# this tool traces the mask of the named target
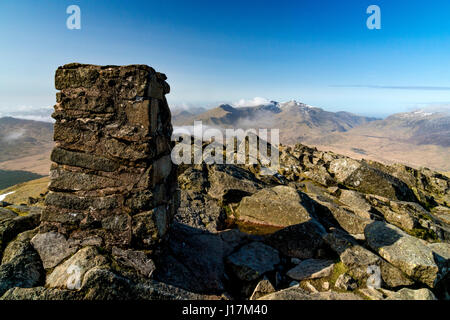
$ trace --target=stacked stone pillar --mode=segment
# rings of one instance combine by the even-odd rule
[[[54,128],[55,147],[51,155],[50,191],[46,198],[46,205],[41,220],[40,233],[56,233],[64,236],[71,243],[101,246],[109,250],[114,247],[153,250],[166,233],[177,207],[176,170],[170,159],[172,129],[170,112],[165,96],[171,90],[166,82],[166,76],[145,65],[115,66],[100,66],[77,64],[69,64],[58,68],[55,78],[55,87],[59,90],[53,116],[56,121]]]

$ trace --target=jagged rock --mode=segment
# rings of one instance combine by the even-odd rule
[[[352,190],[340,190],[339,200],[346,205],[353,208],[357,208],[363,211],[369,211],[371,210],[371,206],[369,203],[362,194],[356,191]]]
[[[327,171],[325,167],[321,166],[314,166],[314,167],[303,173],[303,175],[312,180],[324,186],[331,186],[336,184],[336,182],[330,175]]]
[[[40,233],[33,237],[31,243],[38,253],[43,263],[44,269],[49,269],[54,267],[58,265],[61,261],[75,253],[79,247],[66,239],[62,234],[54,232],[48,232],[46,233]]]
[[[363,289],[359,289],[358,292],[366,297],[367,299],[372,300],[383,300],[384,298],[383,293],[375,289],[371,288],[361,288]]]
[[[23,255],[30,250],[30,240],[37,234],[38,230],[34,229],[35,230],[30,230],[19,234],[16,239],[10,242],[5,249],[2,256],[1,265],[9,262],[15,258],[19,256]]]
[[[346,274],[340,274],[335,283],[335,287],[338,289],[342,290],[347,291],[355,290],[357,287],[357,282],[350,276]]]
[[[301,280],[310,279],[322,278],[330,276],[333,271],[334,265],[333,261],[327,260],[312,259],[308,259],[303,261],[295,267],[291,269],[287,272],[287,276],[293,279],[301,281]]]
[[[433,215],[435,216],[445,223],[449,225],[450,225],[450,208],[442,206],[439,206],[432,209],[432,211]]]
[[[253,195],[248,197],[244,197],[236,211],[237,217],[240,223],[267,226],[281,228],[302,223],[309,221],[314,218],[310,212],[312,204],[310,199],[304,194],[290,187],[284,186],[277,186],[272,188],[259,191]]]
[[[188,168],[178,175],[178,183],[179,187],[183,190],[197,193],[201,193],[205,192],[207,187],[209,183],[207,179],[207,174],[206,170],[200,170],[196,168],[192,167],[188,167]]]
[[[218,300],[220,297],[196,294],[167,284],[149,280],[145,282],[138,283],[134,283],[122,277],[116,275],[110,270],[93,268],[89,276],[89,281],[85,283],[84,291],[63,290],[59,289],[42,287],[26,288],[13,288],[7,291],[0,299],[1,300],[87,300],[136,300]]]
[[[224,211],[220,206],[217,201],[209,198],[209,197],[202,194],[185,190],[181,190],[181,194],[180,205],[174,219],[176,221],[188,225],[192,227],[210,231],[212,232],[223,229],[225,218],[226,220],[226,215]]]
[[[239,202],[244,196],[248,196],[255,193],[263,187],[264,183],[256,178],[252,173],[236,166],[232,165],[215,165],[210,167],[208,174],[209,183],[208,194],[212,197],[224,203]]]
[[[309,281],[305,281],[307,282],[304,282],[304,284],[307,289],[308,290],[312,293],[319,293],[319,289],[318,291],[317,288],[312,285]]]
[[[153,261],[149,258],[147,256],[144,252],[130,249],[126,250],[115,247],[112,248],[112,254],[117,261],[127,267],[133,268],[135,270],[145,277],[150,277],[155,269],[155,265]]]
[[[249,281],[256,280],[267,272],[274,270],[275,266],[280,263],[278,251],[260,242],[253,242],[244,246],[238,251],[228,257],[227,261],[234,273],[240,280]]]
[[[136,294],[133,289],[133,283],[128,279],[117,274],[106,268],[95,266],[85,271],[80,288],[80,289],[84,294],[84,299],[89,300],[132,300],[136,299]]]
[[[301,259],[305,259],[317,257],[319,249],[321,249],[324,245],[323,236],[326,235],[326,231],[323,226],[314,219],[300,224],[287,227],[276,232],[268,236],[265,242],[282,253],[287,256]]]
[[[74,291],[54,289],[42,287],[24,288],[15,287],[8,290],[4,295],[0,297],[0,300],[56,300],[81,300],[81,295]]]
[[[10,220],[17,217],[18,215],[14,212],[11,210],[1,207],[0,208],[0,223],[7,220]]]
[[[220,234],[212,234],[208,232],[177,223],[174,223],[171,229],[167,251],[162,253],[155,262],[157,267],[154,276],[156,280],[177,286],[190,291],[206,293],[220,293],[224,291],[224,285],[225,269],[224,260],[226,256],[230,254],[233,249],[229,243],[223,240]]]
[[[316,213],[323,225],[330,227],[339,227],[351,234],[359,234],[363,233],[366,226],[374,221],[367,218],[362,217],[347,207],[338,205],[334,202],[327,201],[323,201],[315,197],[311,197],[321,206],[317,206]]]
[[[73,256],[57,267],[47,276],[46,282],[46,286],[52,288],[75,290],[80,289],[84,280],[86,273],[93,268],[107,265],[108,261],[105,257],[99,254],[98,250],[94,247],[86,247],[76,252]]]
[[[191,300],[220,299],[216,296],[200,295],[163,283],[151,280],[136,283],[115,273],[111,270],[99,267],[94,267],[85,274],[81,289],[81,291],[84,295],[83,299],[90,300]]]
[[[335,179],[340,183],[342,183],[356,171],[361,165],[359,161],[345,157],[343,158],[336,159],[331,161],[329,165],[329,171],[333,174]]]
[[[417,228],[422,228],[421,224],[426,220],[427,222],[431,222],[432,219],[430,214],[420,205],[418,203],[392,200],[380,196],[366,195],[366,199],[370,202],[380,215],[388,222],[406,231],[412,231]]]
[[[331,291],[325,292],[313,293],[309,293],[302,289],[298,287],[292,287],[287,289],[276,292],[262,297],[257,300],[362,300],[358,295],[351,293],[339,293]]]
[[[152,280],[148,280],[148,281],[141,283],[136,284],[135,288],[137,292],[137,299],[142,300],[220,300],[223,298],[215,295],[198,294],[193,292],[187,291],[182,289],[165,283]],[[223,295],[226,296],[226,293]]]
[[[367,244],[374,250],[378,252],[382,257],[395,266],[399,268],[412,278],[425,284],[433,288],[448,271],[442,270],[436,263],[433,251],[425,244],[420,240],[407,234],[397,227],[378,221],[368,226],[365,231],[365,235],[367,240]]]
[[[262,279],[264,280],[259,281],[254,290],[249,300],[256,300],[265,295],[272,293],[276,291],[274,287],[270,281],[266,278]]]
[[[428,244],[428,246],[434,253],[434,255],[435,261],[442,265],[444,267],[450,269],[450,244],[446,243],[430,243],[432,244]]]
[[[390,199],[415,202],[417,199],[411,189],[404,182],[397,178],[392,176],[387,173],[370,166],[366,163],[364,163],[342,182],[342,183],[363,193],[379,195]]]
[[[8,219],[0,222],[0,254],[3,249],[8,243],[10,241],[16,237],[19,233],[36,228],[39,224],[40,214],[36,213],[32,213],[25,216],[18,216],[12,219]]]
[[[340,257],[341,262],[346,266],[348,274],[364,283],[374,285],[370,280],[377,282],[383,281],[385,285],[391,288],[412,285],[413,283],[404,273],[386,261],[375,254],[359,245],[355,239],[337,230],[333,230],[333,232],[329,233],[324,239],[330,246]],[[379,276],[373,272],[379,273],[380,279],[376,278]],[[383,285],[383,283],[379,283],[377,286]]]
[[[45,276],[44,270],[38,254],[30,244],[30,240],[33,232],[20,233],[16,240],[10,242],[5,250],[0,268],[0,297],[9,289],[15,287],[29,288],[40,284]]]
[[[396,292],[391,292],[383,291],[389,296],[385,299],[387,300],[437,300],[435,296],[430,290],[425,288],[416,290],[405,288],[402,289]]]

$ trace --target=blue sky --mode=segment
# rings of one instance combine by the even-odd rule
[[[259,97],[280,101],[296,100],[332,111],[345,110],[361,114],[381,116],[429,105],[450,104],[450,0],[421,1],[409,0],[283,1],[241,0],[177,1],[53,0],[1,0],[0,5],[0,114],[16,109],[39,108],[53,105],[55,101],[54,72],[59,65],[75,61],[96,64],[147,64],[167,74],[172,90],[167,99],[172,106],[180,105],[213,106],[219,103]],[[74,3],[81,8],[81,30],[67,30],[66,25],[66,8]],[[381,8],[382,30],[368,30],[366,8],[374,3]]]

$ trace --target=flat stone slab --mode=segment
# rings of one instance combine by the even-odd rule
[[[49,269],[54,267],[58,265],[61,261],[75,253],[77,251],[77,247],[73,247],[67,239],[62,234],[54,232],[49,232],[47,233],[40,233],[33,237],[31,243],[36,250],[39,254],[43,263],[44,269]]]
[[[242,223],[244,223],[281,228],[302,223],[309,221],[313,218],[311,214],[312,209],[308,208],[306,201],[301,195],[296,189],[285,186],[277,186],[269,189],[264,189],[248,197],[244,197],[236,211],[238,220]]]
[[[326,277],[331,275],[334,265],[333,261],[329,260],[309,259],[302,262],[287,272],[287,275],[291,278],[299,281],[307,279],[313,279]]]

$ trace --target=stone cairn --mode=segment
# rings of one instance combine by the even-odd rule
[[[109,251],[135,249],[151,253],[166,234],[177,207],[177,195],[176,168],[172,165],[170,154],[172,147],[171,136],[172,132],[171,115],[165,96],[170,90],[166,76],[145,65],[115,66],[99,66],[79,64],[69,64],[56,69],[55,85],[58,90],[55,111],[52,116],[56,121],[54,128],[55,147],[51,155],[52,164],[50,174],[51,180],[45,208],[42,215],[39,233],[33,240],[33,244],[38,251],[46,268],[51,268],[78,249],[87,245],[95,245]]]

